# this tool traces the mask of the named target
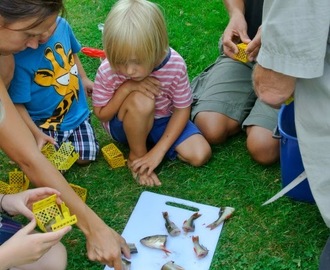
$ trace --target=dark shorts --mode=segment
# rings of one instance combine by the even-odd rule
[[[189,137],[195,134],[199,134],[201,133],[197,127],[189,120],[181,134],[173,144],[166,154],[166,157],[171,160],[175,159],[177,155],[175,148]],[[165,118],[155,119],[153,126],[149,134],[146,142],[152,146],[156,144],[160,139],[164,132],[171,117],[163,117]],[[123,143],[127,143],[127,138],[123,126],[123,122],[119,120],[116,115],[109,123],[109,127],[106,129],[109,129],[111,137],[116,141]]]
[[[76,129],[65,131],[57,131],[42,129],[43,132],[49,136],[55,139],[55,140],[59,146],[64,142],[72,142],[76,152],[78,153],[81,160],[87,160],[94,161],[96,158],[99,151],[99,145],[97,139],[96,141],[95,133],[90,121],[89,116],[85,121],[80,124]]]
[[[22,225],[16,221],[15,221],[9,217],[0,214],[0,246],[10,238],[22,228]]]

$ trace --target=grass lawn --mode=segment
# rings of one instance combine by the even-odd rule
[[[208,164],[200,168],[194,168],[179,161],[163,161],[157,170],[163,186],[155,188],[140,187],[133,180],[127,168],[110,169],[101,153],[96,162],[87,167],[73,166],[65,175],[68,181],[88,189],[87,203],[113,228],[121,234],[141,193],[145,190],[214,206],[231,206],[236,208],[234,216],[226,222],[219,240],[210,269],[317,269],[319,256],[329,233],[315,205],[297,202],[284,197],[272,204],[262,207],[261,204],[281,189],[280,163],[267,167],[256,164],[250,157],[245,146],[245,134],[243,133],[234,137],[224,144],[213,147],[213,155]],[[163,7],[168,27],[170,45],[186,59],[190,79],[194,77],[216,59],[218,53],[217,46],[219,37],[226,25],[228,18],[221,0],[192,0],[188,1],[176,0],[155,1]],[[106,0],[71,0],[66,2],[68,20],[71,24],[77,37],[83,46],[101,48],[101,34],[96,25],[103,22],[114,1]],[[86,256],[85,239],[82,233],[76,228],[62,239],[68,250],[69,256],[68,269],[103,269],[102,265],[88,260]],[[93,79],[100,63],[98,59],[87,57],[81,54],[81,60],[88,75]],[[7,179],[7,173],[16,168],[3,153],[0,153],[0,179]],[[102,129],[94,115],[92,119],[101,148],[110,142],[110,139]],[[117,144],[126,156],[128,151],[126,146]],[[138,270],[144,270],[142,265]]]

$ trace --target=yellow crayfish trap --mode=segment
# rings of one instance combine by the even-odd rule
[[[112,168],[122,167],[125,166],[126,162],[126,158],[125,160],[123,154],[113,143],[111,143],[105,146],[101,149],[104,157],[109,164]]]
[[[76,161],[79,157],[79,154],[75,152],[74,147],[71,142],[64,142],[57,151],[54,145],[48,143],[43,147],[41,152],[45,155],[48,160],[59,170],[67,171]]]
[[[54,194],[44,199],[34,203],[32,207],[32,211],[37,221],[38,226],[43,232],[52,231],[56,231],[66,226],[72,225],[77,223],[76,215],[70,215],[70,211],[63,201],[59,207],[56,202],[57,196],[58,195]]]
[[[247,63],[248,62],[248,58],[246,52],[247,44],[243,43],[239,43],[241,44],[237,44],[238,50],[239,50],[237,54],[235,55],[235,59],[240,61],[244,63]]]
[[[16,169],[13,171],[9,172],[9,179],[8,183],[4,182],[5,181],[0,181],[0,193],[3,194],[14,194],[28,189],[29,185],[29,180],[25,174],[21,171],[20,171]]]
[[[71,183],[69,184],[79,197],[85,202],[86,202],[87,193],[87,189]]]

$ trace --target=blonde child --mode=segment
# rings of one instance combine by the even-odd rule
[[[103,43],[107,58],[103,61],[98,70],[94,84],[92,99],[95,114],[100,120],[106,130],[114,140],[128,144],[130,149],[128,160],[128,166],[139,184],[148,186],[161,185],[159,178],[154,171],[166,155],[171,160],[177,156],[182,160],[194,166],[200,166],[206,163],[211,155],[211,148],[196,126],[189,119],[192,100],[192,94],[184,60],[175,50],[169,47],[165,21],[162,13],[156,4],[145,0],[119,0],[113,7],[108,15],[104,26]]]

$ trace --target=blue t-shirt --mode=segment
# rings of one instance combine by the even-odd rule
[[[9,89],[9,94],[13,102],[17,104],[24,104],[32,119],[38,127],[51,130],[64,131],[77,128],[89,115],[89,110],[87,101],[81,79],[78,73],[77,66],[74,61],[73,55],[80,51],[81,46],[75,37],[70,26],[65,19],[58,17],[57,22],[57,26],[53,34],[45,44],[40,44],[37,49],[28,48],[21,52],[15,54],[15,69],[14,76]]]

